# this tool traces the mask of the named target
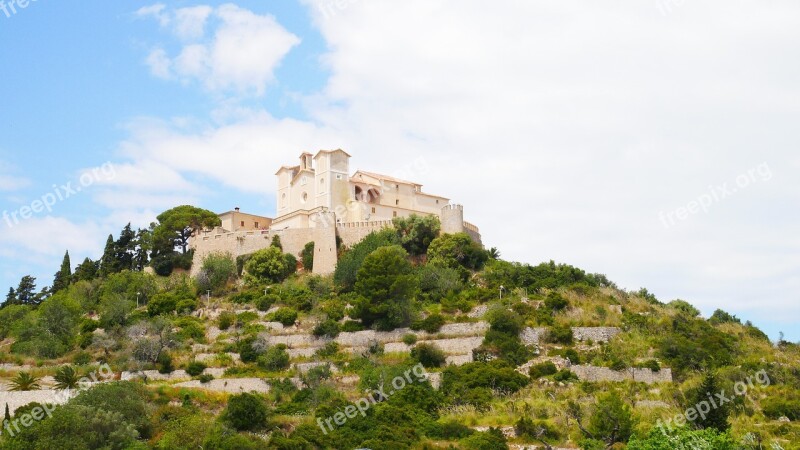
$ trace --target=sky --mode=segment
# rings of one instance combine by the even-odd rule
[[[795,1],[581,0],[307,0],[153,3],[129,0],[68,2],[0,2],[0,286],[16,286],[23,275],[36,275],[40,287],[50,284],[66,249],[75,265],[86,257],[99,258],[108,233],[116,236],[126,223],[145,228],[160,212],[183,203],[223,212],[238,206],[247,212],[275,216],[276,168],[296,162],[300,152],[342,148],[352,155],[351,168],[406,176],[424,185],[423,189],[465,205],[465,219],[480,226],[485,245],[499,248],[504,259],[532,263],[554,260],[604,274],[627,290],[646,288],[664,302],[683,298],[708,316],[718,307],[754,323],[774,338],[800,341],[800,54],[800,3]]]

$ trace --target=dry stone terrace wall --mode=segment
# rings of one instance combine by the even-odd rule
[[[631,368],[620,371],[615,371],[609,368],[584,365],[573,365],[569,369],[577,375],[580,380],[593,382],[604,381],[634,381],[649,384],[664,382],[672,383],[672,376],[671,369],[667,368],[663,368],[657,372],[650,369],[640,368]]]
[[[614,327],[572,327],[573,336],[575,340],[583,342],[590,340],[594,342],[607,342],[617,335],[621,333],[621,329]],[[520,333],[520,338],[525,345],[537,345],[547,332],[547,328],[539,327],[535,328],[527,327]]]

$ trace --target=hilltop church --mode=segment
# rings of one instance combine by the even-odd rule
[[[308,242],[315,242],[314,273],[323,274],[333,273],[337,260],[336,237],[346,246],[354,245],[371,232],[392,226],[392,219],[412,215],[439,216],[444,233],[466,232],[477,242],[481,242],[478,228],[463,220],[463,206],[450,203],[448,198],[423,192],[421,184],[359,169],[350,175],[349,160],[351,156],[341,149],[317,151],[316,156],[306,152],[301,154],[299,164],[281,167],[277,172],[276,217],[272,218],[241,212],[239,208],[220,214],[221,227],[201,232],[192,239],[191,245],[195,250],[193,272],[199,270],[204,256],[216,252],[226,252],[235,257],[251,253],[269,246],[273,236],[279,235],[285,252],[298,255]]]

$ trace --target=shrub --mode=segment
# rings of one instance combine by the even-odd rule
[[[762,404],[764,415],[771,419],[776,420],[782,417],[786,417],[792,421],[796,421],[800,420],[800,398],[786,397],[771,397],[764,400]]]
[[[75,354],[73,358],[73,363],[79,366],[87,365],[92,362],[92,355],[87,352],[82,351]]]
[[[556,374],[558,370],[554,363],[550,361],[545,362],[541,363],[531,366],[529,370],[529,376],[533,379],[537,379],[542,377]]]
[[[667,304],[667,307],[678,311],[691,317],[695,317],[700,315],[700,311],[689,303],[683,300],[678,299],[672,301]]]
[[[529,440],[542,440],[547,439],[552,440],[556,440],[560,439],[560,434],[556,426],[549,422],[544,420],[535,420],[535,421],[525,417],[521,417],[515,425],[516,434]]]
[[[168,374],[174,372],[173,362],[171,357],[167,352],[162,352],[158,358],[158,365],[157,363],[159,373],[164,374]]]
[[[253,394],[244,393],[230,397],[228,404],[223,414],[224,420],[234,428],[239,431],[250,431],[257,430],[265,426],[269,413],[266,405],[261,397]]]
[[[347,320],[341,327],[341,332],[354,332],[363,331],[365,328],[363,324],[359,321],[351,320]]]
[[[549,329],[545,337],[546,342],[551,343],[569,345],[573,344],[573,333],[570,327],[561,325],[555,325]]]
[[[162,315],[171,314],[176,310],[178,303],[181,299],[174,293],[168,292],[165,292],[154,295],[147,304],[148,314],[152,317]]]
[[[329,358],[335,356],[339,351],[339,344],[333,341],[327,343],[322,347],[315,352],[315,355],[324,358]]]
[[[214,376],[210,374],[203,374],[198,377],[198,381],[203,384],[206,384],[214,380]]]
[[[268,295],[263,295],[256,300],[255,303],[256,306],[259,311],[268,311],[276,302],[280,300],[279,296],[272,294],[266,294]]]
[[[305,244],[305,245],[301,253],[301,259],[304,269],[307,273],[311,273],[313,270],[315,243],[313,242],[309,242]]]
[[[418,339],[416,335],[412,333],[408,333],[403,336],[402,341],[406,345],[410,346],[414,345],[417,341],[417,339]]]
[[[177,302],[176,311],[180,314],[188,314],[197,309],[197,301],[193,299],[184,299]]]
[[[239,304],[253,303],[261,294],[259,291],[255,291],[249,290],[251,291],[243,291],[236,294],[230,297],[230,300],[232,303]]]
[[[650,359],[640,364],[639,367],[644,368],[648,368],[653,371],[658,373],[661,369],[660,363],[656,360],[654,359]]]
[[[298,315],[297,311],[291,308],[280,308],[270,315],[270,320],[279,322],[285,326],[290,326],[294,325],[297,319]]]
[[[258,365],[266,370],[275,371],[280,371],[288,368],[290,359],[289,355],[286,351],[286,346],[281,344],[270,347],[262,356],[258,357]]]
[[[568,301],[559,294],[557,292],[551,291],[547,296],[544,301],[545,307],[551,310],[556,311],[560,311],[564,309],[569,305]]]
[[[334,338],[340,333],[339,325],[337,322],[331,319],[326,319],[315,326],[313,332],[314,336],[321,337]]]
[[[553,376],[553,380],[560,382],[566,382],[575,380],[579,380],[578,379],[577,375],[572,372],[568,369],[562,369]]]
[[[250,336],[239,341],[237,348],[241,361],[245,363],[250,363],[255,362],[262,353],[263,353],[261,347],[255,345],[257,338],[253,336]]]
[[[187,374],[193,377],[196,377],[202,374],[207,367],[204,363],[197,361],[192,361],[187,365],[186,370]]]
[[[260,285],[266,284],[279,283],[296,271],[296,259],[292,256],[287,254],[283,254],[280,248],[276,247],[270,247],[254,252],[245,265],[245,269],[247,273],[246,278],[249,283]]]
[[[233,312],[227,311],[223,311],[218,318],[218,328],[221,330],[227,330],[234,324],[236,320],[236,316]]]
[[[501,333],[516,336],[522,331],[523,325],[523,320],[518,314],[501,307],[495,307],[487,312],[486,317],[490,325],[491,330]]]
[[[218,253],[214,253],[206,256],[203,260],[201,269],[196,278],[197,285],[201,292],[212,291],[216,296],[224,292],[229,282],[235,278],[237,274],[237,268],[233,258],[229,253],[222,254]]]
[[[411,351],[411,357],[420,362],[424,367],[429,368],[442,367],[446,361],[445,353],[438,347],[436,345],[424,343],[419,343]]]
[[[102,410],[120,414],[125,422],[132,424],[136,429],[142,439],[147,439],[151,436],[152,426],[149,415],[151,402],[150,393],[142,384],[133,382],[121,381],[123,382],[104,383],[96,385],[90,389],[80,392],[69,404],[87,406],[94,410]]]
[[[380,247],[389,246],[399,244],[399,239],[395,231],[387,229],[377,232],[370,233],[361,241],[354,245],[339,258],[334,274],[334,281],[338,288],[343,292],[347,292],[352,291],[355,285],[357,274],[367,256]]]
[[[430,315],[424,319],[416,321],[411,324],[411,328],[416,331],[417,330],[421,330],[425,331],[430,334],[437,333],[445,323],[445,318],[440,314],[435,313]]]

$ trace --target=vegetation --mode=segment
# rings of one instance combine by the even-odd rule
[[[179,207],[159,216],[159,222],[144,231],[125,226],[118,236],[110,236],[100,259],[85,259],[73,269],[67,252],[54,263],[53,285],[42,287],[29,275],[10,288],[0,311],[0,382],[12,390],[70,389],[79,395],[13,435],[0,434],[0,450],[50,448],[267,449],[414,448],[505,449],[512,445],[598,449],[668,449],[686,447],[723,449],[800,448],[800,345],[780,339],[774,343],[754,325],[719,309],[706,321],[687,300],[661,301],[646,289],[623,291],[602,275],[552,261],[534,265],[504,262],[496,248],[486,252],[466,235],[441,235],[435,218],[413,217],[395,220],[395,228],[377,231],[349,248],[340,248],[340,262],[333,277],[313,275],[313,244],[299,254],[305,270],[298,272],[295,257],[284,253],[279,238],[266,249],[240,258],[217,253],[202,260],[198,276],[190,277],[175,268],[187,268],[193,256],[183,245],[186,233],[215,225],[216,218],[196,208]],[[581,381],[565,361],[624,371],[645,367],[663,376],[670,369],[675,382],[649,385],[636,381],[593,382]],[[105,362],[117,373],[155,370],[167,374],[181,367],[206,389],[184,388],[159,376],[124,382],[109,380],[87,387],[79,377],[96,373]],[[674,420],[693,406],[724,390],[732,401],[685,421]],[[243,383],[268,382],[270,392],[233,395],[215,390],[237,377]],[[608,342],[573,333],[573,327],[618,327],[622,332]],[[29,404],[15,410],[12,403],[3,421],[21,421],[42,405]],[[748,392],[736,396],[744,381]],[[373,331],[392,331],[375,337]]]

